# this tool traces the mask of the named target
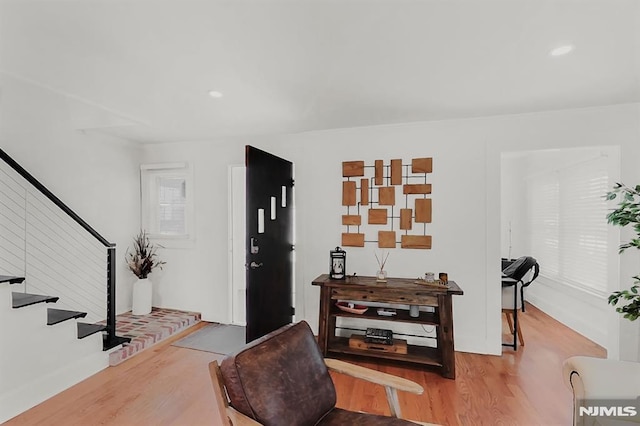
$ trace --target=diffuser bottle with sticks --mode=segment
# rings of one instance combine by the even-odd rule
[[[380,257],[375,253],[373,254],[375,255],[379,268],[376,275],[376,281],[379,282],[386,282],[387,280],[387,273],[384,268],[389,255],[389,253],[384,254],[382,252]]]

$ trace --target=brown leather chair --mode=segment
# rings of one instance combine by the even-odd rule
[[[423,393],[423,388],[412,381],[340,361],[330,359],[324,360],[315,338],[308,324],[304,321],[285,326],[249,344],[238,352],[225,357],[219,366],[215,360],[209,365],[219,411],[225,424],[236,425],[294,426],[299,425],[365,425],[369,426],[384,425],[410,425],[415,423],[400,419],[400,413],[396,389],[419,394]],[[349,411],[336,408],[336,393],[329,369],[373,382],[385,387],[392,415],[398,417],[389,417]]]

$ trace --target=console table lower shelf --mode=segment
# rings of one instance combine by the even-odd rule
[[[376,342],[367,342],[364,336],[354,334],[348,339],[349,348],[354,349],[379,352],[401,354],[407,354],[408,350],[407,341],[400,339],[393,339],[392,343],[388,344]]]
[[[439,367],[442,367],[442,363],[438,360],[439,356],[437,348],[406,344],[407,353],[388,352],[383,350],[369,349],[361,349],[355,348],[349,345],[349,338],[343,337],[337,337],[335,341],[331,342],[327,350],[327,354],[339,354],[361,356],[381,358],[396,361],[410,362],[416,364],[421,364]]]

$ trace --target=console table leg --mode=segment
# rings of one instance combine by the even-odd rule
[[[442,376],[452,379],[455,379],[455,359],[453,331],[452,300],[450,296],[444,295],[439,295],[438,307],[440,328],[438,335],[438,346],[440,350],[442,359]]]
[[[318,340],[318,344],[324,356],[326,357],[328,352],[328,339],[330,315],[329,309],[330,311],[331,297],[330,288],[324,287],[321,290],[320,300],[321,298],[320,306]]]

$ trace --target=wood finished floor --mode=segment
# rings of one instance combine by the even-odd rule
[[[562,383],[561,366],[563,359],[573,355],[606,356],[604,349],[552,319],[534,307],[529,305],[525,314],[518,316],[522,322],[526,346],[515,352],[508,348],[504,348],[502,356],[488,356],[456,352],[456,380],[443,379],[437,372],[360,362],[360,364],[416,381],[426,389],[422,396],[400,394],[400,403],[405,418],[446,425],[571,425],[571,393]],[[206,325],[201,323],[190,329],[151,348],[118,366],[108,368],[9,421],[6,425],[214,425],[216,416],[207,365],[210,361],[222,358],[216,354],[171,346],[172,342]],[[334,378],[338,395],[338,407],[383,414],[389,414],[383,389],[336,374]],[[510,337],[504,320],[504,341]]]

